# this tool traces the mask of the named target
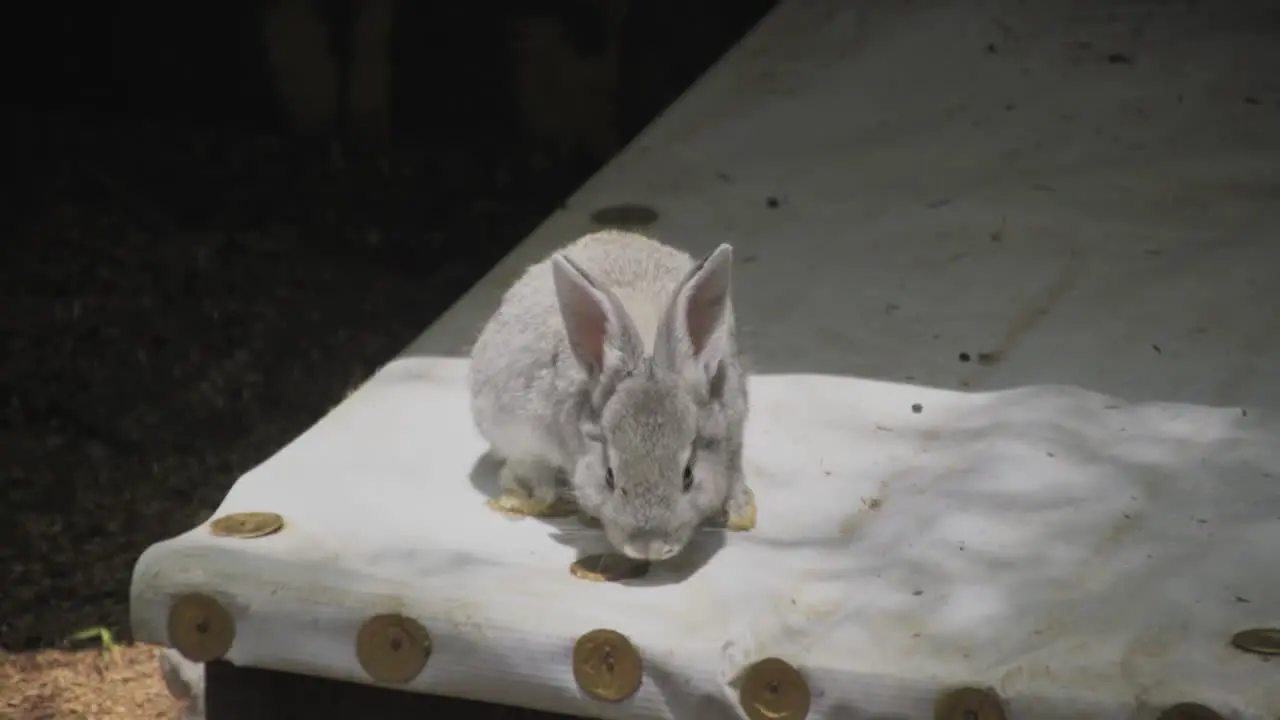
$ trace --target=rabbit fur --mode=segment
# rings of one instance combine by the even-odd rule
[[[716,516],[727,520],[730,529],[747,530],[755,524],[755,503],[743,475],[742,444],[748,405],[745,373],[739,357],[731,295],[732,247],[724,243],[700,261],[681,251],[634,232],[606,230],[586,235],[528,268],[506,293],[472,348],[469,381],[471,407],[476,427],[502,461],[500,508],[510,512],[546,516],[565,499],[575,501],[580,511],[598,520],[612,546],[635,560],[663,560],[680,553],[703,522]]]

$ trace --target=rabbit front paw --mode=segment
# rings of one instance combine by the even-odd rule
[[[726,506],[726,528],[731,531],[748,531],[754,529],[756,522],[757,511],[753,492],[744,484],[738,484],[732,493]]]
[[[498,497],[490,500],[488,505],[493,509],[507,514],[540,517],[557,517],[572,513],[572,508],[565,507],[565,503],[558,501],[557,482],[559,472],[555,467],[537,460],[507,460],[500,473],[500,493]]]

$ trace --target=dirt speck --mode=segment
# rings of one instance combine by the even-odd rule
[[[978,354],[977,360],[980,365],[989,367],[998,364],[1003,358],[1003,354],[999,351],[993,351],[989,352],[982,352]]]

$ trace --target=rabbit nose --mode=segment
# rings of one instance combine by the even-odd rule
[[[654,561],[667,560],[679,553],[679,547],[661,540],[639,539],[631,539],[621,547],[624,554],[632,559],[639,560]]]

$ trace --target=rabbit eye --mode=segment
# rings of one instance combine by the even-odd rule
[[[607,486],[610,491],[615,491],[615,484],[614,475],[611,467],[606,469],[605,478],[605,482]]]
[[[686,493],[691,489],[694,479],[692,465],[691,463],[685,466],[683,477],[683,489]]]

